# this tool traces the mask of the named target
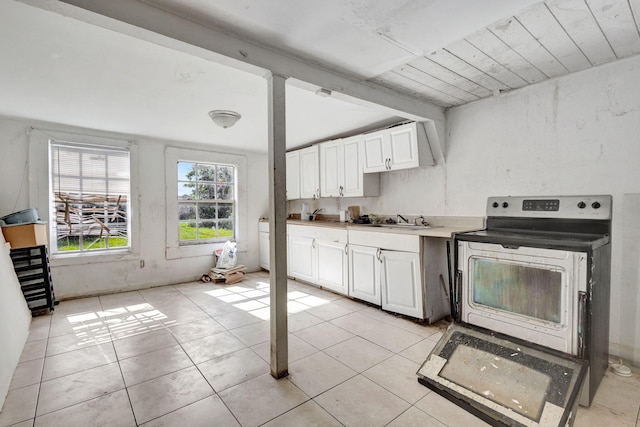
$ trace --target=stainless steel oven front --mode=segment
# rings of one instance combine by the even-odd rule
[[[543,345],[543,346],[580,357],[584,343],[584,326],[587,283],[587,253],[561,250],[521,247],[506,247],[496,244],[460,241],[458,245],[458,269],[461,288],[460,321]]]
[[[609,296],[611,261],[610,242],[612,199],[606,196],[514,197],[490,197],[487,202],[487,226],[485,230],[455,234],[455,274],[451,295],[451,311],[454,321],[417,372],[419,382],[494,425],[525,425],[529,426],[572,425],[578,403],[588,407],[608,365]]]

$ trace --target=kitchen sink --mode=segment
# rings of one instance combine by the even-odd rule
[[[381,224],[366,224],[366,226],[372,227],[389,228],[393,228],[411,230],[418,230],[439,228],[443,226],[420,225],[409,224],[399,223],[391,224],[383,223]]]

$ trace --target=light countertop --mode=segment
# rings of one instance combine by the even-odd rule
[[[446,216],[444,217],[424,217],[431,226],[416,228],[405,228],[402,226],[378,226],[370,224],[356,224],[332,221],[305,221],[297,219],[288,219],[287,224],[318,227],[326,227],[350,230],[366,231],[380,233],[388,233],[414,235],[426,237],[447,238],[451,238],[454,233],[485,229],[485,217],[460,217]],[[268,219],[262,219],[263,222],[268,222]]]

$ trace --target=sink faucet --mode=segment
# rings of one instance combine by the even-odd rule
[[[414,220],[414,224],[417,225],[428,226],[428,224],[425,220],[423,216],[419,216],[421,217],[416,217]]]
[[[402,219],[403,222],[408,224],[410,222],[407,219],[400,214],[397,214],[397,218],[396,223],[400,224]]]

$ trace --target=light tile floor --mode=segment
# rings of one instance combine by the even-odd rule
[[[0,426],[240,426],[343,426],[482,426],[486,424],[417,383],[416,372],[441,335],[445,324],[426,326],[300,282],[289,281],[289,377],[277,381],[269,375],[269,291],[267,273],[247,274],[245,281],[234,285],[191,283],[62,302],[53,314],[33,318],[30,334],[0,416]],[[581,427],[625,426],[640,427],[640,377],[636,371],[630,379],[607,373],[591,408],[579,408],[575,425]]]

